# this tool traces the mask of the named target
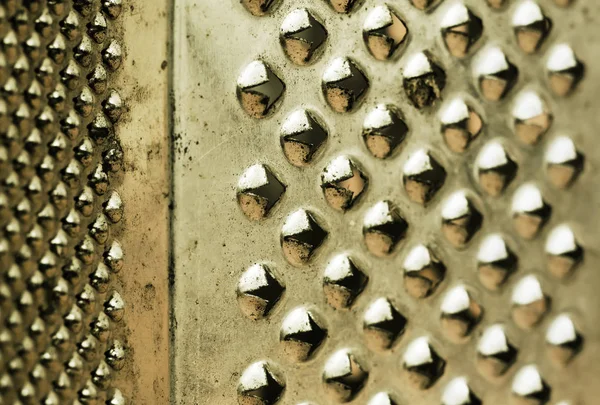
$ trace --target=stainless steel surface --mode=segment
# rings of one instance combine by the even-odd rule
[[[596,383],[600,370],[598,219],[600,149],[597,145],[600,34],[595,27],[600,17],[600,6],[594,1],[463,1],[423,1],[387,1],[391,14],[377,1],[297,1],[175,0],[173,33],[174,157],[172,400],[181,404],[336,403],[349,400],[362,404],[388,404],[380,392],[388,392],[398,404],[468,404],[478,398],[485,404],[595,404],[600,391]]]

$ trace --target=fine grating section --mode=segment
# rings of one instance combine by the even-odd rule
[[[272,404],[514,404],[593,404],[600,393],[592,377],[599,374],[600,327],[598,321],[600,276],[595,269],[599,223],[593,210],[600,201],[600,182],[594,172],[600,158],[594,137],[600,75],[596,66],[600,36],[590,28],[600,16],[600,7],[582,1],[488,0],[300,1],[229,0],[217,5],[187,0],[176,2],[173,88],[175,96],[174,323],[174,399],[177,403]]]
[[[121,181],[123,152],[114,128],[125,108],[111,78],[121,65],[122,53],[117,22],[122,8],[121,0],[3,0],[0,5],[0,304],[0,402],[8,404],[125,404],[125,399],[114,381],[125,361],[126,348],[123,324],[124,304],[116,274],[123,269],[123,251],[118,240],[124,205],[115,188]]]

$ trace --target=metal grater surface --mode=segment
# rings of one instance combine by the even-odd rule
[[[114,72],[121,66],[122,54],[117,18],[122,10],[121,0],[27,0],[3,0],[0,6],[0,185],[0,404],[124,404],[125,400],[115,381],[125,361],[124,301],[117,275],[123,266],[123,251],[119,242],[124,206],[115,188],[120,183],[123,151],[114,128],[123,111],[123,102],[113,83]]]
[[[172,400],[179,404],[396,404],[595,405],[599,397],[600,309],[598,256],[600,181],[595,172],[600,164],[600,149],[597,145],[600,32],[594,28],[600,18],[600,4],[590,0],[363,0],[227,0],[217,1],[176,0],[173,29],[174,159]]]

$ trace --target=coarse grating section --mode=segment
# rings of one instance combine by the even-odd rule
[[[596,268],[600,185],[595,172],[600,156],[595,136],[600,76],[596,67],[600,35],[591,28],[600,16],[600,6],[587,1],[513,0],[362,0],[230,0],[219,3],[179,0],[175,1],[174,92],[174,263],[173,398],[177,403],[262,404],[484,404],[595,404],[600,391],[592,377],[600,372],[599,275]]]
[[[124,204],[114,188],[121,180],[123,152],[114,127],[125,108],[111,78],[121,64],[122,54],[117,19],[122,9],[121,0],[3,0],[0,5],[0,287],[0,404],[125,404],[125,399],[114,381],[125,361],[124,304],[116,274],[123,268],[123,252],[118,240]]]

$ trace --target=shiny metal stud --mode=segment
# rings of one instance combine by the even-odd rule
[[[505,283],[509,276],[517,270],[517,258],[507,245],[502,235],[494,233],[485,237],[481,243],[477,254],[478,268],[478,275],[482,285],[491,290],[496,290]]]
[[[396,50],[405,42],[408,32],[406,25],[398,16],[395,12],[385,5],[380,5],[373,8],[368,14],[363,26],[363,38],[371,55],[378,60],[385,60],[390,59]]]
[[[394,248],[405,236],[408,226],[407,222],[403,219],[395,206],[389,201],[380,201],[368,210],[364,218],[363,229],[363,235],[365,243],[369,251],[376,256],[380,257],[384,257],[389,255],[393,252]]]
[[[513,319],[518,326],[523,329],[529,329],[538,324],[549,309],[550,304],[550,300],[545,294],[539,281],[535,276],[530,274],[520,279],[512,291],[512,315]]]
[[[285,380],[281,377],[272,364],[266,361],[260,361],[250,365],[241,375],[237,389],[239,405],[273,405],[279,402],[286,388]]]
[[[546,63],[546,67],[548,74],[548,78],[551,90],[558,96],[565,96],[572,92],[582,78],[584,73],[584,64],[578,59],[570,45],[562,43],[554,46],[550,49],[548,58]]]
[[[477,364],[480,371],[487,379],[492,380],[504,374],[511,366],[515,362],[517,355],[517,350],[510,342],[506,334],[504,326],[500,324],[494,324],[487,327],[483,332],[477,345]]]
[[[326,200],[331,207],[340,211],[345,211],[353,206],[357,200],[363,193],[367,187],[368,181],[366,176],[351,159],[345,156],[339,156],[330,162],[325,168],[321,176],[321,186]]]
[[[357,297],[360,295],[368,281],[368,277],[356,266],[351,258],[345,254],[338,254],[328,263],[325,269],[323,277],[323,289],[327,303],[335,309],[341,309],[351,307]]]
[[[583,343],[583,339],[576,327],[571,316],[563,313],[557,316],[550,325],[546,333],[546,340],[548,347],[548,353],[553,363],[559,366],[566,366],[581,349]]]
[[[464,285],[458,285],[449,290],[445,295],[442,301],[441,308],[441,321],[443,330],[447,337],[455,342],[463,342],[465,337],[469,335],[475,326],[480,320],[483,314],[483,309],[471,296]]]
[[[443,374],[445,369],[446,364],[445,360],[440,357],[430,344],[428,337],[423,336],[415,339],[408,345],[403,355],[402,365],[408,376],[409,383],[418,389],[425,390],[432,386]]]
[[[492,101],[497,101],[503,98],[512,88],[516,82],[518,75],[518,70],[507,58],[503,51],[498,46],[488,46],[480,51],[475,57],[473,70],[478,83],[479,88],[485,99]]]
[[[515,375],[512,382],[512,389],[513,403],[516,405],[541,405],[546,404],[550,397],[550,388],[542,377],[536,365],[529,364],[522,367]]]
[[[424,298],[432,294],[443,280],[446,272],[446,269],[442,262],[424,245],[417,245],[410,250],[404,261],[403,267],[404,271],[404,286],[407,292],[412,296],[416,298]]]
[[[322,228],[317,222],[311,213],[303,209],[299,209],[288,216],[283,225],[281,233],[281,246],[286,259],[291,265],[300,266],[306,264],[310,259],[318,247],[323,243],[327,236],[327,231]]]
[[[476,16],[462,3],[455,3],[447,9],[441,21],[441,31],[446,47],[451,54],[456,57],[461,58],[465,57],[469,51],[480,38],[483,30],[482,20]]]
[[[540,47],[550,32],[552,25],[550,19],[545,16],[542,10],[536,2],[532,0],[525,0],[518,4],[513,13],[512,20],[512,24],[519,47],[526,53],[530,54],[536,52]]]
[[[293,62],[298,65],[305,65],[313,61],[327,37],[327,32],[321,23],[305,8],[292,10],[284,19],[280,29],[280,43],[287,57]]]
[[[488,195],[495,197],[499,197],[514,178],[517,170],[517,166],[513,159],[509,156],[501,142],[494,140],[485,144],[477,156],[476,163],[476,168],[478,180],[481,187]]]
[[[342,349],[337,351],[326,361],[322,377],[327,392],[331,398],[339,402],[346,402],[350,401],[360,392],[367,381],[369,374],[368,370],[364,366],[360,364],[356,357],[350,349]]]
[[[403,168],[403,184],[409,199],[421,205],[426,205],[434,196],[444,183],[446,176],[446,172],[442,166],[431,156],[430,152],[424,149],[420,149],[410,154]]]
[[[445,237],[454,247],[459,248],[464,246],[470,241],[481,226],[483,218],[477,210],[464,190],[455,192],[451,195],[443,202],[441,215],[442,219],[442,231]]]
[[[571,274],[583,258],[583,250],[577,241],[573,232],[570,226],[566,224],[561,224],[552,229],[549,234],[546,241],[545,248],[548,269],[553,276],[560,278],[564,278]]]
[[[263,61],[258,60],[251,63],[244,68],[237,81],[237,97],[242,107],[247,114],[254,118],[262,118],[269,114],[274,108],[278,100],[282,97],[285,90],[285,85],[277,76]]]
[[[447,146],[454,152],[464,152],[481,132],[484,124],[480,115],[471,108],[463,98],[457,97],[446,102],[442,107],[440,111],[441,131]]]
[[[552,116],[543,100],[536,92],[529,90],[525,90],[517,95],[515,103],[513,107],[512,114],[514,118],[514,125],[515,131],[520,140],[527,144],[531,145],[536,144],[539,140],[548,130],[552,122]]]
[[[376,350],[383,350],[390,349],[398,338],[404,333],[408,320],[396,309],[389,299],[381,297],[375,300],[367,308],[363,317],[363,332],[368,346]]]
[[[261,164],[255,164],[244,171],[238,182],[237,193],[238,202],[244,214],[250,219],[256,221],[265,218],[280,199],[284,193],[286,188],[266,166]]]
[[[427,52],[422,52],[412,55],[407,61],[403,70],[403,87],[409,99],[416,108],[420,109],[430,106],[441,97],[442,91],[446,83],[446,74],[431,58]]]
[[[382,159],[389,157],[394,151],[404,140],[408,131],[408,127],[400,115],[399,111],[394,106],[383,104],[379,104],[369,111],[364,120],[362,136],[366,146],[370,153],[375,157]]]
[[[281,326],[279,338],[285,354],[294,361],[301,362],[308,360],[320,346],[327,335],[327,331],[321,324],[313,312],[304,307],[300,307],[291,311],[284,319]]]
[[[540,230],[548,220],[551,214],[551,208],[544,200],[540,190],[532,183],[526,183],[518,188],[513,195],[512,204],[512,213],[514,225],[518,234],[525,239],[532,239],[537,236]]]
[[[584,162],[584,157],[577,149],[572,139],[566,136],[558,136],[550,142],[545,155],[546,165],[546,171],[548,179],[557,187],[561,189],[569,187],[576,179],[583,168]]]
[[[481,405],[481,400],[474,394],[469,385],[466,377],[458,377],[451,380],[444,389],[442,396],[442,405]]]
[[[261,319],[267,316],[280,299],[285,289],[283,283],[279,281],[269,268],[263,264],[254,264],[243,273],[239,280],[237,288],[237,297],[238,303],[243,314],[249,318],[255,320]]]
[[[339,57],[331,61],[323,74],[322,81],[322,89],[326,100],[330,107],[336,112],[341,113],[348,112],[356,108],[359,104],[369,87],[369,82],[366,76],[353,60],[347,58]]]
[[[328,134],[324,126],[313,112],[306,110],[297,110],[288,116],[285,120],[281,128],[281,143],[284,154],[290,163],[298,167],[302,167],[311,163],[315,158],[327,140]]]

